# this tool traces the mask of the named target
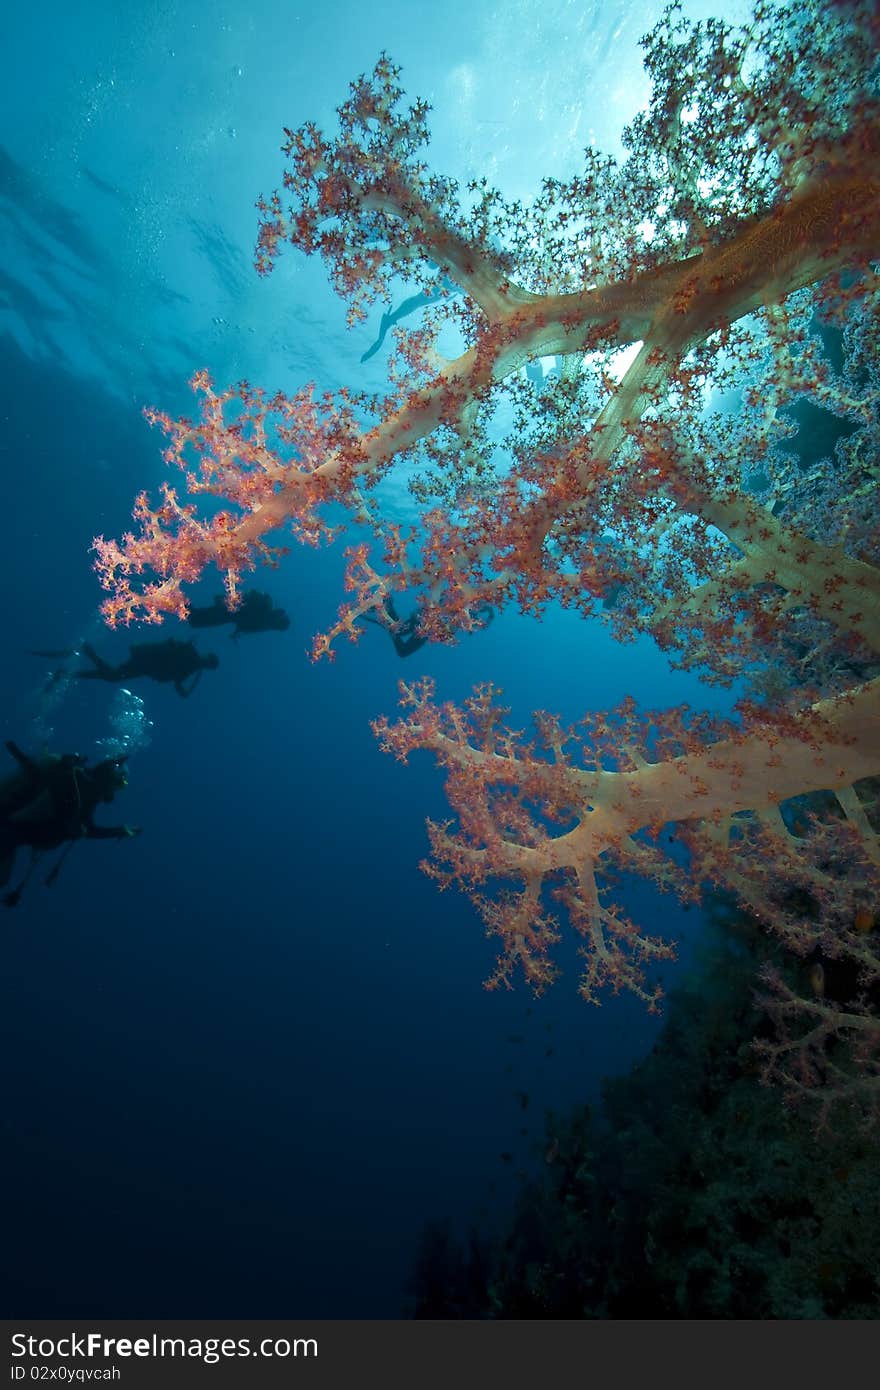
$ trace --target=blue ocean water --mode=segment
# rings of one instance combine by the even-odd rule
[[[510,1201],[517,1170],[539,1161],[544,1109],[594,1098],[602,1076],[620,1073],[650,1049],[659,1024],[629,997],[591,1008],[578,1000],[575,951],[562,945],[563,979],[545,997],[482,990],[495,953],[468,903],[437,891],[418,869],[427,848],[424,818],[445,816],[441,779],[425,753],[405,768],[379,752],[368,721],[393,709],[399,677],[432,674],[443,698],[461,699],[481,680],[501,685],[519,727],[537,707],[574,719],[633,694],[646,706],[728,707],[730,697],[671,670],[649,641],[620,648],[602,627],[554,610],[539,623],[510,611],[452,648],[427,646],[403,665],[378,629],[317,667],[305,655],[313,634],[329,625],[341,594],[342,545],[318,553],[298,550],[258,581],[293,617],[291,630],[231,641],[223,628],[198,636],[221,660],[188,702],[149,682],[136,687],[152,725],[150,745],[133,756],[119,815],[144,829],[137,841],[77,845],[51,890],[38,877],[4,918],[2,1036],[9,1077],[4,1115],[4,1312],[24,1316],[398,1316],[420,1231],[427,1220],[492,1222]],[[256,196],[279,183],[281,127],[330,120],[351,79],[386,49],[403,65],[406,90],[432,100],[432,166],[462,179],[484,173],[512,196],[529,197],[544,173],[571,173],[588,138],[616,153],[620,127],[646,97],[636,41],[660,7],[569,3],[374,4],[326,6],[56,3],[9,18],[0,148],[0,408],[5,492],[0,553],[4,651],[0,689],[2,736],[30,748],[50,723],[52,749],[92,753],[109,728],[113,687],[73,684],[54,706],[40,692],[52,663],[28,653],[91,641],[109,659],[122,660],[133,634],[100,631],[90,538],[125,530],[134,493],[162,479],[161,444],[141,409],[188,410],[187,377],[205,366],[220,384],[246,377],[270,389],[380,385],[384,353],[360,363],[375,336],[380,311],[351,334],[318,266],[287,255],[267,282],[251,270]],[[627,898],[650,929],[681,938],[684,963],[702,918],[633,883]]]

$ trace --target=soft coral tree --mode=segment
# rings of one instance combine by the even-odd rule
[[[486,687],[462,710],[435,703],[429,686],[405,688],[403,720],[376,725],[384,745],[399,756],[430,747],[445,767],[456,822],[430,828],[436,875],[470,890],[504,949],[493,982],[508,982],[516,965],[537,989],[548,983],[560,906],[583,940],[587,999],[609,984],[657,1000],[644,966],[667,951],[609,901],[602,876],[614,862],[692,897],[706,881],[723,885],[801,952],[817,936],[860,959],[849,1013],[861,1038],[876,974],[871,934],[853,926],[875,910],[880,852],[864,779],[880,774],[880,594],[876,518],[878,279],[874,265],[880,238],[880,130],[876,92],[878,29],[872,6],[858,1],[829,7],[759,5],[747,27],[687,22],[674,4],[643,44],[654,95],[626,132],[622,163],[588,150],[578,177],[546,180],[531,206],[508,203],[482,180],[464,189],[428,170],[426,105],[406,107],[397,69],[387,57],[354,83],[333,137],[311,125],[286,133],[284,192],[261,199],[257,270],[268,274],[285,244],[322,257],[354,320],[402,278],[433,300],[414,333],[399,331],[387,394],[264,396],[247,385],[219,394],[201,373],[202,419],[192,422],[153,417],[171,436],[170,460],[189,468],[189,491],[222,497],[225,508],[208,522],[170,491],[158,511],[139,499],[142,535],[97,545],[110,620],[185,610],[183,586],[211,562],[225,572],[233,603],[240,572],[270,554],[265,537],[288,520],[304,540],[322,538],[321,503],[342,502],[370,537],[349,552],[349,601],[314,650],[320,656],[399,587],[419,591],[425,635],[446,641],[488,603],[538,614],[553,600],[591,616],[603,595],[619,637],[649,632],[676,661],[718,681],[748,680],[752,692],[729,727],[676,710],[644,719],[631,702],[570,732],[540,714],[533,743],[505,727]],[[808,475],[785,463],[786,407],[802,396],[845,420],[850,435]],[[408,534],[379,513],[372,487],[406,461],[424,523]],[[688,868],[658,851],[658,831],[673,822],[688,851]],[[826,793],[835,806],[794,825],[789,802]],[[843,336],[842,360],[831,365],[815,325]],[[711,387],[739,392],[735,411],[707,408]],[[457,330],[463,350],[452,360],[437,351],[441,330]],[[537,383],[524,365],[555,356],[559,372]],[[515,427],[501,440],[492,422],[503,401]],[[785,1073],[799,1038],[771,1056]],[[862,1073],[871,1072],[871,1048],[858,1048]],[[803,1044],[812,1055],[833,1024]],[[792,1006],[776,985],[780,1020]]]

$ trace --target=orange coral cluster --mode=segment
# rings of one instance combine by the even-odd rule
[[[386,56],[352,87],[333,138],[311,125],[286,133],[285,193],[261,199],[256,269],[267,274],[285,244],[322,257],[353,321],[405,279],[432,301],[415,333],[398,332],[387,395],[266,396],[246,385],[219,394],[201,373],[202,417],[196,423],[151,416],[171,437],[167,459],[186,468],[189,493],[222,497],[225,509],[205,522],[169,488],[157,510],[138,499],[140,535],[96,544],[110,621],[185,611],[183,587],[211,563],[224,571],[232,603],[242,571],[271,556],[265,537],[284,523],[311,544],[326,534],[320,504],[341,502],[372,537],[349,551],[348,602],[314,651],[321,656],[398,588],[419,591],[425,635],[447,641],[487,603],[539,614],[551,600],[590,615],[603,597],[619,637],[649,632],[676,662],[715,680],[748,679],[753,691],[728,729],[678,711],[640,718],[632,704],[570,732],[544,713],[533,744],[504,728],[490,689],[479,690],[463,711],[435,703],[428,685],[404,688],[405,718],[375,726],[384,746],[399,756],[430,747],[443,765],[456,821],[430,827],[435,876],[467,888],[503,949],[492,983],[508,983],[515,966],[540,990],[554,974],[548,950],[560,931],[559,903],[584,943],[584,997],[628,987],[654,1007],[659,996],[644,967],[670,951],[609,902],[602,874],[614,862],[692,898],[707,881],[725,886],[798,953],[851,961],[849,998],[810,994],[801,1030],[789,1030],[793,999],[774,975],[780,1036],[767,1061],[796,1087],[832,1064],[829,1039],[857,1035],[838,1086],[880,1087],[880,1032],[874,1011],[880,975],[874,920],[880,885],[880,847],[871,778],[880,777],[880,542],[875,514],[880,413],[880,111],[874,91],[880,30],[871,4],[757,7],[749,26],[688,22],[674,4],[643,43],[654,97],[624,134],[628,155],[620,164],[588,149],[583,174],[567,182],[548,178],[531,207],[508,203],[483,181],[461,190],[426,167],[426,104],[405,107],[398,71]],[[801,473],[779,449],[792,428],[784,412],[799,397],[841,418],[850,430],[830,458]],[[406,459],[424,523],[408,534],[379,517],[369,489]],[[660,828],[675,822],[690,870],[658,850]],[[435,350],[441,327],[458,330],[463,351],[452,361]],[[709,388],[739,392],[736,410],[707,410]],[[551,356],[559,370],[539,383],[523,367]],[[515,424],[500,441],[492,419],[503,401]],[[843,346],[833,366],[818,334],[831,332]],[[615,354],[633,344],[636,353],[621,376]]]

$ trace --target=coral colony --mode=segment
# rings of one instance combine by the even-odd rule
[[[583,998],[596,1003],[603,988],[631,990],[656,1009],[649,966],[673,947],[641,930],[609,896],[608,870],[639,874],[691,901],[712,885],[729,893],[776,938],[781,966],[764,972],[773,1033],[762,1042],[765,1073],[797,1092],[871,1108],[880,1100],[880,838],[880,584],[877,498],[880,385],[880,106],[876,85],[880,29],[871,3],[759,6],[747,27],[688,22],[674,4],[642,43],[653,96],[627,129],[622,163],[588,148],[582,172],[568,181],[547,177],[532,204],[509,203],[483,179],[462,188],[425,164],[427,104],[408,105],[389,57],[353,84],[332,137],[310,124],[286,133],[284,191],[260,200],[256,269],[267,276],[286,244],[323,258],[352,324],[408,283],[429,302],[415,332],[396,327],[386,395],[350,390],[269,395],[247,383],[219,391],[205,372],[196,372],[197,420],[147,413],[171,440],[164,458],[186,470],[187,502],[168,484],[156,508],[141,494],[135,506],[138,534],[94,543],[110,624],[186,613],[185,586],[216,565],[235,606],[242,573],[279,555],[266,538],[281,529],[314,546],[333,535],[327,503],[365,537],[348,551],[347,600],[313,652],[320,659],[399,590],[419,597],[422,631],[439,642],[476,627],[485,604],[540,615],[551,603],[605,617],[621,641],[649,633],[675,664],[747,691],[727,723],[682,708],[644,713],[632,700],[570,728],[538,711],[531,736],[508,727],[493,686],[480,686],[462,708],[436,701],[432,680],[402,686],[402,718],[374,724],[381,745],[404,762],[415,749],[434,750],[455,818],[429,827],[434,878],[467,891],[502,950],[489,985],[510,984],[518,971],[539,992],[554,978],[551,949],[565,923],[580,936]],[[787,409],[802,398],[840,422],[832,456],[809,462],[781,447],[796,431]],[[376,485],[391,469],[407,473],[422,523],[408,530],[381,515]],[[440,333],[461,343],[454,359],[439,354]],[[204,517],[201,493],[223,501]]]

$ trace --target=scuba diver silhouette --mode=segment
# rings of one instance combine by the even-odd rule
[[[292,625],[289,616],[282,608],[276,608],[269,594],[256,590],[244,591],[238,609],[230,611],[223,596],[217,594],[211,605],[191,608],[188,617],[189,625],[195,628],[205,628],[233,624],[232,638],[236,640],[241,636],[264,631],[286,630]]]
[[[362,364],[372,358],[381,348],[388,332],[392,326],[419,309],[460,292],[459,288],[449,276],[444,274],[437,288],[431,291],[422,291],[406,299],[391,312],[382,312],[378,337],[372,345],[362,356],[360,360]]]
[[[72,845],[80,839],[126,839],[142,833],[140,827],[96,825],[93,816],[100,803],[111,803],[117,793],[127,785],[124,756],[107,758],[90,767],[85,757],[74,753],[31,757],[9,740],[5,746],[17,764],[16,771],[0,782],[0,888],[12,877],[17,849],[30,847],[33,861],[18,886],[4,895],[3,902],[9,908],[16,905],[41,855],[62,845],[66,847],[46,879],[47,887],[53,884]]]
[[[392,594],[387,594],[383,601],[384,618],[374,613],[362,613],[359,620],[371,622],[388,632],[398,656],[405,658],[412,655],[429,641],[429,637],[419,632],[421,609],[417,606],[407,618],[400,620]],[[478,615],[482,615],[481,628],[487,627],[494,617],[494,611],[489,604],[481,604],[476,611]]]
[[[73,673],[78,679],[96,679],[114,683],[127,681],[143,676],[161,683],[173,683],[178,695],[185,698],[192,694],[204,670],[217,668],[220,659],[213,653],[200,654],[192,642],[183,642],[173,638],[161,642],[136,644],[132,646],[127,660],[115,666],[100,658],[89,644],[83,644],[82,651],[93,663],[94,669],[80,670]],[[189,677],[194,677],[187,689],[184,683]]]

